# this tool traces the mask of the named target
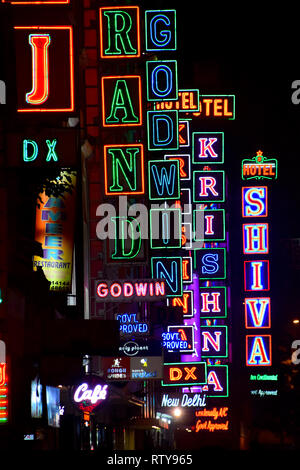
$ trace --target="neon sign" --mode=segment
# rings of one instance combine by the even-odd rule
[[[187,339],[183,340],[182,337],[181,333],[177,332],[164,332],[163,334],[162,332],[163,347],[169,350],[169,352],[172,351],[176,351],[185,350],[188,348],[188,344]]]
[[[181,239],[180,235],[181,227],[181,209],[166,209],[150,209],[150,227],[151,231],[150,238],[150,245],[152,249],[162,249],[181,248]]]
[[[193,210],[194,236],[194,241],[225,241],[225,209],[214,209],[212,210],[206,209]]]
[[[3,4],[4,3],[9,3],[13,5],[41,5],[58,4],[56,5],[69,4],[70,2],[70,0],[1,0]]]
[[[98,384],[94,378],[91,382],[87,377],[87,381],[84,382],[77,386],[73,394],[73,399],[75,403],[81,410],[86,411],[90,411],[99,405],[107,399],[108,393],[108,385],[103,382],[98,380]]]
[[[205,358],[206,357],[228,357],[228,337],[227,326],[201,326],[201,357]]]
[[[175,307],[181,307],[182,309],[182,313],[184,318],[190,318],[194,316],[194,304],[193,300],[194,298],[194,294],[193,290],[185,290],[182,295],[182,297],[180,297],[172,298],[171,304]]]
[[[277,171],[278,161],[275,159],[269,159],[264,157],[262,151],[259,150],[256,155],[251,159],[246,159],[242,160],[242,180],[249,180],[254,179],[259,180],[264,179],[273,180],[277,179]]]
[[[247,224],[243,224],[243,249],[244,254],[267,254],[269,251],[268,225],[269,223],[251,223]]]
[[[266,186],[258,187],[254,186],[249,187],[242,187],[242,217],[268,217],[268,189]]]
[[[147,101],[164,100],[168,99],[171,100],[176,100],[178,96],[177,69],[177,61],[173,60],[168,60],[164,61],[147,61],[146,64],[147,90]]]
[[[190,155],[188,154],[183,154],[177,155],[179,154],[175,154],[173,155],[164,155],[164,159],[166,160],[177,161],[179,162],[179,175],[180,181],[183,181],[190,180],[191,176],[191,168]]]
[[[17,69],[17,76],[23,77],[19,82],[17,88],[18,93],[17,100],[18,112],[70,112],[74,111],[74,80],[73,49],[73,26],[15,26]],[[55,70],[55,75],[51,75],[51,70]],[[29,43],[30,49],[25,45]]]
[[[105,184],[105,195],[111,195],[144,194],[145,190],[144,185],[144,149],[143,144],[135,144],[104,145],[104,162]]]
[[[170,334],[174,333],[179,335],[183,344],[179,345],[179,346],[175,344],[175,347],[172,347],[172,341],[166,346],[169,350],[170,351],[179,350],[179,352],[188,353],[192,353],[195,351],[194,338],[194,327],[189,325],[188,326],[184,325],[176,326],[171,325],[173,326],[168,326],[168,331]]]
[[[193,171],[193,198],[194,202],[208,203],[209,202],[225,202],[225,175],[224,171],[209,170],[207,171]]]
[[[244,302],[245,304],[245,324],[246,328],[271,328],[271,299],[268,297],[259,297],[257,298],[245,298]]]
[[[202,391],[207,392],[207,397],[228,397],[229,393],[229,382],[228,365],[207,365],[207,384],[202,387]]]
[[[162,279],[165,281],[166,293],[167,297],[177,297],[182,295],[182,257],[151,257],[151,267],[152,277],[156,279]]]
[[[177,407],[190,408],[198,408],[206,406],[206,395],[197,393],[191,394],[184,393],[183,395],[179,397],[176,394],[175,396],[167,394],[163,394],[161,402],[161,407],[173,408]]]
[[[151,200],[164,199],[178,199],[180,196],[180,188],[179,175],[180,177],[179,161],[174,159],[175,160],[160,160],[148,161],[149,189],[149,197]]]
[[[179,119],[179,125],[178,134],[179,140],[179,147],[189,147],[190,143],[190,133],[189,131],[190,125],[188,120],[183,120]]]
[[[146,32],[145,36],[146,40],[146,51],[174,51],[177,47],[176,24],[176,10],[149,10],[145,12],[145,28]]]
[[[140,57],[140,22],[139,7],[135,6],[118,6],[114,7],[100,7],[99,12],[100,40],[100,58],[105,59],[137,58]]]
[[[201,318],[227,318],[227,288],[224,286],[217,286],[215,287],[200,287],[200,314]]]
[[[246,366],[271,366],[272,364],[271,335],[262,335],[258,336],[254,335],[246,335]]]
[[[211,164],[224,164],[224,132],[195,132],[192,134],[193,154],[193,163],[206,165]]]
[[[155,109],[158,110],[171,110],[169,109],[177,110],[180,112],[186,112],[186,113],[199,111],[199,90],[178,90],[178,99],[175,101],[164,101],[155,103]]]
[[[200,95],[199,102],[199,112],[193,113],[193,119],[198,117],[203,119],[206,118],[220,118],[232,120],[235,119],[235,95]]]
[[[165,282],[162,280],[158,281],[152,280],[132,280],[128,281],[122,280],[116,281],[108,280],[96,281],[95,285],[96,291],[96,301],[101,301],[114,302],[122,300],[123,301],[135,301],[139,300],[156,301],[165,298],[166,293]]]
[[[169,150],[178,150],[179,146],[179,141],[178,134],[179,130],[178,115],[178,111],[173,110],[169,111],[147,111],[147,124],[148,146],[148,150],[154,151]]]
[[[202,248],[195,250],[194,260],[199,268],[199,279],[226,279],[226,248]]]
[[[142,126],[142,109],[141,86],[141,77],[137,75],[127,75],[125,76],[106,76],[101,78],[102,102],[102,124],[104,127],[129,126]]]
[[[264,291],[269,290],[270,286],[269,271],[269,260],[258,260],[254,261],[244,261],[244,291]]]
[[[118,314],[116,317],[116,321],[117,319],[120,323],[120,334],[124,335],[131,334],[147,334],[149,331],[149,324],[146,322],[139,321],[137,318],[137,314],[135,313],[124,313],[122,314]]]
[[[199,410],[195,412],[195,416],[203,418],[205,420],[197,419],[195,427],[195,432],[206,431],[210,432],[221,431],[229,431],[228,409],[228,407],[216,408],[211,409],[207,409]],[[222,421],[225,417],[226,421]],[[211,419],[205,419],[206,418],[213,418]]]
[[[162,386],[177,386],[198,385],[205,384],[207,379],[206,362],[193,362],[185,363],[164,363],[164,373],[163,377]]]

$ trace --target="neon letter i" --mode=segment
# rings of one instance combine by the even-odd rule
[[[29,37],[29,43],[32,49],[32,90],[28,93],[26,93],[26,102],[35,105],[44,103],[48,98],[48,84],[49,80],[48,59],[48,47],[51,41],[50,34],[30,34]]]

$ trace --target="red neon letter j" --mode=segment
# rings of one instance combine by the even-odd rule
[[[30,34],[29,37],[29,43],[32,48],[32,90],[28,93],[26,93],[26,101],[31,104],[36,105],[44,103],[48,98],[48,83],[49,79],[48,60],[48,47],[51,41],[50,34]]]

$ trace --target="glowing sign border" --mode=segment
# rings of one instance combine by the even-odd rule
[[[138,127],[143,125],[142,100],[142,84],[140,75],[122,75],[124,76],[117,75],[113,76],[114,75],[101,76],[101,98],[102,120],[102,126],[106,128],[119,127],[130,127],[134,126]],[[113,124],[106,124],[105,101],[105,89],[104,80],[108,80],[117,79],[117,80],[122,79],[137,79],[138,81],[138,122],[128,122],[124,123],[120,122]]]
[[[174,213],[178,213],[178,234],[181,233],[181,210],[178,208],[155,208],[150,210],[150,246],[152,250],[159,249],[159,250],[164,249],[176,249],[181,248],[181,242],[182,242],[181,238],[182,237],[178,238],[178,243],[174,245],[172,244],[173,245],[166,244],[166,246],[161,245],[157,246],[153,245],[153,240],[157,240],[152,238],[152,228],[153,224],[152,219],[152,214],[155,212],[170,213],[170,214]]]
[[[99,20],[100,42],[100,55],[101,59],[107,59],[138,58],[141,56],[140,33],[140,10],[139,6],[125,5],[120,6],[100,7],[99,10]],[[137,13],[137,18],[136,16],[137,24],[137,29],[136,33],[137,43],[137,54],[119,55],[103,55],[103,43],[102,36],[101,32],[103,31],[102,17],[101,10],[109,10],[107,11],[116,10],[123,10],[132,9],[136,9]]]
[[[223,116],[217,117],[219,116],[204,116],[202,117],[200,112],[198,113],[193,113],[193,117],[199,117],[203,119],[219,118],[222,119],[235,120],[235,95],[231,94],[225,95],[209,94],[201,95],[200,93],[199,98],[200,101],[201,99],[202,98],[216,98],[221,97],[226,99],[227,98],[232,98],[233,106],[233,113],[232,111],[233,116],[228,118]],[[200,102],[199,104],[199,110],[200,108]]]
[[[193,172],[193,202],[198,203],[206,204],[207,203],[218,203],[225,202],[226,198],[225,189],[225,171],[223,170],[211,170],[207,171],[203,170],[197,170]],[[222,180],[222,194],[220,198],[210,199],[200,199],[200,200],[196,198],[196,181],[197,176],[199,173],[208,176],[212,174],[210,173],[218,173],[223,175]]]
[[[258,259],[260,260],[248,260],[244,261],[244,291],[249,292],[257,292],[266,291],[270,290],[270,275],[269,264],[269,260],[262,260]],[[247,282],[246,271],[247,273],[246,267],[246,263],[255,263],[255,262],[259,263],[261,262],[266,263],[267,267],[267,287],[262,289],[247,289]]]
[[[178,98],[178,79],[177,64],[177,60],[160,60],[158,61],[152,60],[148,61],[146,61],[146,79],[147,87],[146,85],[147,93],[147,101],[151,102],[152,101],[156,102],[157,101],[176,101]],[[156,64],[157,66],[167,64],[165,65],[169,64],[174,66],[174,75],[175,81],[174,86],[175,90],[174,91],[175,97],[173,98],[167,97],[155,98],[151,98],[150,95],[150,91],[151,89],[151,93],[155,94],[152,87],[151,88],[151,83],[149,83],[150,79],[149,74],[150,76],[150,65],[148,64]]]
[[[156,51],[154,52],[163,51],[173,51],[177,50],[177,43],[176,16],[176,10],[169,9],[167,10],[146,10],[145,13],[145,50],[148,51]],[[170,48],[164,47],[160,48],[158,47],[154,48],[150,48],[148,42],[148,21],[147,16],[152,13],[164,13],[166,12],[170,12],[175,15],[174,16],[174,48]]]
[[[202,311],[199,303],[199,311],[200,319],[208,319],[212,318],[221,319],[227,318],[228,314],[227,295],[227,286],[210,286],[206,287],[204,286],[200,286],[199,289],[199,299],[201,299],[201,293],[202,290],[206,290],[204,291],[211,290],[222,289],[222,292],[224,289],[224,310],[225,314],[221,316],[222,315],[217,315],[213,313],[211,314],[205,312],[202,315]],[[201,304],[202,304],[202,300],[201,300]]]
[[[192,162],[197,165],[209,165],[214,164],[212,165],[220,164],[224,164],[224,132],[220,131],[212,132],[211,131],[207,132],[202,132],[204,131],[198,132],[199,131],[195,132],[192,132]],[[201,135],[206,136],[215,135],[220,133],[221,137],[221,147],[222,151],[221,160],[217,161],[212,160],[206,161],[205,157],[203,161],[203,162],[195,160],[195,140],[194,136],[197,135]]]
[[[261,335],[257,334],[259,335],[246,335],[246,366],[249,367],[271,367],[272,365],[272,335]],[[262,363],[256,364],[249,364],[249,349],[248,342],[249,338],[267,338],[269,342],[268,347],[269,345],[269,351],[268,349],[269,355],[269,363],[267,364],[260,364]],[[264,348],[265,347],[265,343],[263,339]],[[253,343],[252,345],[252,353],[253,351]]]
[[[65,112],[73,112],[75,108],[74,99],[75,101],[74,92],[74,59],[73,36],[73,26],[47,26],[14,26],[14,30],[32,30],[36,31],[43,30],[69,30],[69,48],[70,48],[69,52],[70,72],[70,104],[71,104],[70,108],[52,108],[54,109],[48,108],[18,108],[16,112]]]
[[[252,329],[271,328],[271,298],[269,297],[253,297],[249,298],[245,298],[244,300],[245,318],[245,325],[246,329]],[[257,301],[266,300],[268,300],[268,312],[267,327],[265,324],[262,326],[250,326],[248,320],[249,317],[248,312],[247,306],[249,302],[246,301]],[[250,316],[252,316],[251,313],[250,311]],[[264,321],[265,316],[265,314],[263,319]]]
[[[227,270],[226,255],[226,248],[222,247],[216,247],[218,248],[213,247],[211,248],[202,248],[194,250],[194,267],[196,270],[197,266],[197,252],[199,252],[203,250],[212,250],[213,252],[217,250],[217,251],[221,251],[220,250],[224,253],[224,276],[220,277],[209,277],[209,273],[207,277],[200,277],[199,275],[199,280],[213,280],[211,281],[217,280],[221,280],[226,279]]]
[[[243,239],[243,253],[246,255],[269,254],[269,223],[263,222],[259,223],[261,222],[254,223],[250,222],[242,225]],[[246,227],[255,227],[257,226],[261,226],[266,228],[262,231],[264,232],[263,239],[263,240],[259,242],[261,243],[265,246],[261,249],[256,249],[252,251],[249,249],[250,244],[249,242],[249,246],[246,246],[247,239],[250,243],[250,239],[249,232],[247,232]],[[253,236],[251,240],[253,240]]]
[[[242,186],[242,216],[243,218],[252,217],[268,217],[268,187],[266,186]],[[256,198],[256,200],[259,200],[264,207],[263,213],[261,215],[257,215],[254,211],[254,213],[246,214],[247,207],[253,205],[249,203],[245,200],[245,193],[248,193],[249,190],[256,190],[254,189],[258,190],[260,189],[264,189],[265,196],[264,197],[264,201],[260,198]],[[253,206],[255,203],[257,206],[257,202],[254,202]]]
[[[175,365],[185,366],[187,367],[188,365],[193,366],[199,364],[204,365],[205,367],[205,382],[182,383],[168,384],[164,384],[162,379],[161,384],[163,387],[170,386],[190,386],[205,385],[207,382],[207,366],[206,362],[200,361],[198,362],[188,362],[184,363],[180,362],[170,363],[165,363],[162,365],[167,366],[177,366]]]
[[[130,195],[145,194],[144,167],[144,146],[140,143],[135,144],[108,144],[103,146],[104,152],[104,164],[105,186],[105,195]],[[141,171],[141,190],[137,191],[119,192],[112,192],[108,190],[108,182],[107,159],[107,148],[126,148],[128,147],[140,147]]]
[[[202,241],[211,242],[224,241],[226,237],[225,223],[226,223],[225,213],[225,209],[211,209],[213,210],[207,209],[197,209],[193,210],[193,225],[195,237],[194,235],[194,241]],[[197,238],[196,223],[196,213],[199,212],[203,212],[204,216],[207,211],[214,213],[215,212],[222,213],[223,215],[223,223],[222,228],[223,226],[223,233],[221,238],[205,238],[205,231],[203,231],[203,237]]]
[[[180,197],[180,163],[178,159],[174,159],[170,164],[170,160],[162,159],[164,160],[148,160],[148,183],[149,199],[152,200],[178,200]],[[173,162],[177,168],[176,167],[176,172],[174,186],[177,186],[178,190],[177,190],[176,194],[169,196],[156,196],[156,197],[152,195],[152,187],[151,183],[153,180],[153,184],[156,184],[156,181],[151,170],[152,165],[157,164],[158,163],[160,164],[171,165]],[[163,189],[164,187],[169,185],[164,184]],[[163,178],[163,181],[165,181],[165,178]]]
[[[200,327],[201,331],[201,349],[200,347],[201,354],[201,358],[228,358],[228,325],[212,325],[210,326],[204,325]],[[206,354],[205,351],[203,353],[203,339],[202,335],[204,330],[211,329],[209,328],[216,329],[225,329],[225,338],[226,344],[225,351],[225,355],[216,355]]]
[[[268,159],[269,158],[263,156],[262,151],[258,150],[256,155],[251,159],[244,159],[242,160],[241,169],[241,174],[242,180],[253,180],[251,179],[260,180],[264,179],[271,180],[276,180],[278,175],[278,160],[274,158]],[[243,169],[245,164],[261,166],[263,167],[265,164],[274,165],[275,165],[275,177],[269,177],[265,175],[249,176],[245,177]]]

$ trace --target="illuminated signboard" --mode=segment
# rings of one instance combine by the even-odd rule
[[[141,84],[141,77],[137,75],[127,75],[125,76],[104,76],[101,80],[102,102],[102,124],[104,127],[129,126],[142,126],[142,107]]]
[[[150,209],[150,226],[151,232],[150,241],[150,245],[152,249],[181,248],[181,209],[162,209]]]
[[[163,394],[161,401],[161,407],[172,408],[182,407],[185,408],[200,408],[206,406],[206,394],[194,393],[196,394],[185,393],[180,396],[177,394]]]
[[[173,326],[168,326],[168,332],[171,333],[178,333],[180,336],[181,341],[185,343],[186,344],[175,344],[175,348],[173,344],[172,346],[172,341],[168,341],[170,342],[165,347],[170,351],[180,350],[179,351],[179,352],[188,353],[192,353],[195,351],[194,336],[194,327],[189,325],[188,326],[184,325],[177,326],[171,325]]]
[[[73,401],[81,410],[86,411],[92,411],[95,407],[99,406],[102,402],[106,400],[108,395],[108,385],[104,381],[97,377],[92,376],[90,377],[88,376],[83,378],[82,383],[74,387],[73,394]]]
[[[243,246],[244,254],[266,254],[269,252],[269,248],[268,223],[250,223],[246,224],[243,224]]]
[[[176,100],[178,96],[177,69],[177,60],[167,60],[165,61],[147,61],[146,64],[147,90],[147,101],[164,100]]]
[[[148,146],[148,150],[154,151],[171,150],[178,150],[179,146],[179,140],[178,136],[179,130],[178,111],[173,110],[169,111],[147,111],[147,124]]]
[[[36,208],[36,216],[35,239],[37,242],[41,243],[43,251],[43,257],[34,256],[33,265],[33,269],[37,270],[37,266],[41,266],[47,280],[51,282],[50,286],[50,290],[61,291],[70,291],[71,287],[74,231],[75,227],[75,195],[76,178],[75,174],[65,174],[65,178],[70,178],[74,187],[72,193],[66,192],[61,197],[48,197],[44,192],[40,196],[43,202],[40,206]]]
[[[144,335],[149,333],[149,325],[147,322],[143,321],[139,321],[137,318],[137,314],[135,313],[123,313],[121,314],[117,314],[116,316],[116,320],[120,322],[120,334],[124,336],[127,335]]]
[[[199,269],[199,279],[226,279],[226,248],[202,248],[195,250],[194,258]]]
[[[193,163],[206,165],[213,164],[224,164],[224,132],[193,132],[192,137],[193,153]]]
[[[268,217],[268,188],[265,186],[251,186],[249,187],[242,187],[242,217]]]
[[[214,287],[200,287],[200,314],[201,318],[227,318],[227,288],[224,286],[216,286]]]
[[[245,311],[245,324],[246,328],[271,328],[271,299],[268,297],[260,297],[256,298],[253,297],[244,299]]]
[[[9,403],[8,382],[8,374],[6,360],[6,346],[4,341],[0,340],[0,425],[8,423],[8,409]]]
[[[179,127],[178,131],[179,143],[179,147],[189,147],[190,143],[190,132],[189,130],[190,126],[190,122],[187,120],[181,120],[179,117]]]
[[[254,261],[244,261],[244,291],[264,291],[269,290],[270,286],[269,271],[269,260],[258,260]]]
[[[225,202],[225,175],[224,171],[210,170],[205,171],[193,171],[193,198],[194,202],[208,203],[209,202]]]
[[[188,345],[188,344],[187,340],[182,339],[182,335],[177,331],[178,332],[166,332],[162,333],[163,348],[167,348],[169,352],[182,350],[183,349],[187,349]]]
[[[228,365],[207,365],[207,384],[202,387],[202,391],[206,392],[208,397],[215,397],[224,398],[228,397],[229,393],[229,380]]]
[[[155,104],[155,109],[158,110],[171,110],[169,109],[177,110],[180,112],[187,112],[185,113],[195,112],[199,111],[199,90],[178,90],[178,100],[176,97],[176,101],[163,101]],[[158,96],[154,99],[158,100]]]
[[[162,386],[178,386],[197,385],[206,384],[207,380],[207,367],[205,362],[187,362],[183,363],[164,363],[164,372],[163,377]]]
[[[164,155],[164,159],[166,160],[177,161],[179,162],[179,175],[180,181],[184,181],[192,179],[191,178],[191,166],[190,155],[188,154],[176,154],[172,155]]]
[[[174,307],[180,307],[182,310],[183,318],[190,318],[194,316],[194,294],[193,290],[184,290],[183,293],[181,297],[176,297],[171,299],[171,305]]]
[[[208,118],[218,119],[218,118],[231,120],[235,119],[235,95],[200,95],[199,100],[199,112],[193,112],[193,118],[199,118],[203,119]]]
[[[272,342],[271,335],[246,335],[246,366],[272,366]]]
[[[74,111],[74,98],[73,31],[72,26],[15,26],[15,33],[16,60],[17,88],[17,112],[70,112]]]
[[[179,159],[173,160],[160,160],[148,161],[148,169],[149,191],[149,199],[153,200],[164,199],[162,200],[171,199],[178,199],[180,196],[180,181],[179,183],[180,174]]]
[[[177,297],[182,295],[182,257],[151,257],[151,267],[152,277],[156,279],[162,279],[165,281],[166,293],[167,297]]]
[[[145,12],[145,29],[146,51],[173,51],[177,49],[176,20],[176,10],[149,10]]]
[[[225,241],[225,209],[214,209],[212,210],[206,209],[193,210],[194,236],[194,241]]]
[[[124,357],[113,358],[109,357],[101,357],[101,368],[104,374],[105,380],[112,381],[126,381],[130,380],[130,357]]]
[[[9,133],[7,136],[7,146],[9,149],[9,158],[7,162],[8,166],[21,166],[25,168],[38,167],[71,167],[76,165],[77,161],[77,133],[72,129],[48,129],[36,132],[21,133]]]
[[[161,355],[162,351],[161,346],[161,341],[152,339],[148,341],[142,340],[131,340],[121,341],[119,348],[119,354],[129,356],[131,357],[136,356],[157,356]]]
[[[147,279],[137,280],[131,279],[129,280],[120,280],[116,281],[110,280],[100,280],[95,282],[95,287],[96,301],[117,302],[121,300],[130,302],[135,301],[157,301],[166,297],[166,288],[164,280]]]
[[[192,261],[192,257],[182,257],[182,276],[183,284],[191,284],[193,281],[193,272]]]
[[[111,7],[100,7],[99,12],[100,42],[100,56],[102,59],[139,58],[141,53],[140,46],[140,16],[139,7],[135,6],[115,6]]]
[[[194,415],[198,418],[202,418],[196,421],[196,425],[194,427],[195,432],[199,432],[206,431],[210,432],[221,431],[229,431],[228,407],[224,407],[218,408],[214,407],[213,409],[209,409],[205,408],[206,409],[196,411]]]
[[[276,159],[271,159],[264,157],[262,151],[258,150],[257,155],[250,159],[246,159],[242,160],[242,180],[249,180],[253,179],[260,180],[262,179],[273,180],[277,179],[277,169],[278,163]]]
[[[144,185],[144,149],[143,144],[135,144],[104,145],[104,164],[105,186],[105,195],[131,195],[144,194],[145,190]]]
[[[130,358],[131,376],[131,380],[138,380],[161,379],[163,376],[163,366],[162,355],[158,356],[152,356],[132,357]]]
[[[228,326],[201,326],[201,358],[210,357],[228,357]]]

